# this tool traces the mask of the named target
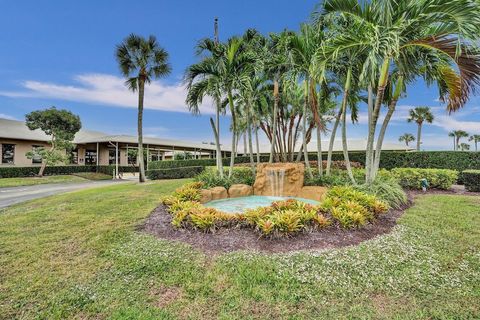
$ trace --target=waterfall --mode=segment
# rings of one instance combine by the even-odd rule
[[[272,169],[268,169],[267,172],[268,177],[271,187],[271,192],[272,196],[276,196],[279,197],[283,196],[284,184],[285,173],[285,169],[280,169],[276,170]]]

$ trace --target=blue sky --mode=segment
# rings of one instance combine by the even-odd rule
[[[189,1],[63,1],[57,0],[33,1],[3,1],[0,13],[0,110],[0,116],[21,120],[30,111],[53,106],[69,109],[81,117],[84,128],[115,133],[134,134],[136,129],[136,97],[125,88],[114,58],[115,45],[131,32],[146,36],[153,34],[169,53],[172,72],[170,76],[152,84],[147,90],[144,129],[147,135],[195,141],[213,141],[208,121],[209,105],[204,105],[204,116],[195,117],[189,114],[184,104],[185,93],[181,81],[185,68],[198,59],[194,54],[194,46],[199,39],[212,36],[213,18],[218,15],[220,22],[220,37],[225,39],[232,35],[241,34],[246,28],[255,28],[264,33],[280,31],[286,28],[297,30],[300,23],[308,20],[318,1],[264,0],[223,1],[219,0]],[[408,96],[400,101],[397,115],[387,133],[387,140],[396,141],[399,135],[405,132],[416,133],[416,126],[405,121],[408,108],[424,105],[433,107],[436,117],[434,124],[425,126],[423,149],[450,149],[452,144],[446,133],[453,129],[462,129],[472,133],[480,134],[480,98],[474,97],[463,110],[453,116],[446,115],[442,104],[437,101],[437,88],[427,88],[421,81],[409,87]],[[362,139],[366,135],[365,116],[362,112],[360,124],[349,127],[349,136]],[[222,141],[228,142],[229,135],[224,129]],[[228,127],[228,117],[223,118],[223,129]]]

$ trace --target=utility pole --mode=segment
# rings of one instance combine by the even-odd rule
[[[218,34],[218,17],[215,17],[214,20],[214,40],[217,45],[219,41]]]

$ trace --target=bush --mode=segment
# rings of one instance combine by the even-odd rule
[[[462,182],[463,181],[464,182],[466,190],[472,192],[480,192],[480,170],[466,170],[461,173]]]
[[[199,159],[177,160],[173,160],[155,161],[149,162],[149,169],[160,169],[173,168],[195,166],[206,166],[204,167],[212,166],[216,166],[216,159],[212,158],[207,159]],[[235,157],[235,164],[242,164],[250,162],[250,158],[245,156],[246,157]],[[230,166],[230,158],[223,158],[222,162],[224,166]],[[261,161],[266,163],[269,159],[269,156],[261,156]]]
[[[184,167],[178,168],[164,169],[146,170],[146,175],[150,180],[172,179],[193,178],[203,172],[205,168],[201,166],[195,166],[193,167]]]
[[[228,190],[232,184],[244,184],[248,185],[253,186],[255,181],[255,177],[253,173],[250,168],[238,167],[234,167],[232,177],[228,178],[228,172],[226,169],[222,179],[215,168],[209,168],[197,176],[195,177],[195,181],[202,182],[205,188],[211,188],[219,186],[225,187]]]
[[[44,175],[68,175],[83,172],[96,172],[111,175],[115,167],[116,166],[93,166],[73,165],[68,166],[47,166],[45,170]],[[30,166],[32,167],[0,167],[0,178],[28,177],[38,175],[39,167]],[[137,172],[139,168],[130,166],[119,166],[119,172]]]
[[[458,172],[453,170],[443,169],[429,169],[407,168],[395,168],[391,170],[392,175],[396,178],[401,186],[405,188],[414,189],[422,189],[421,180],[426,178],[430,188],[448,190],[457,180],[458,176]]]
[[[322,211],[329,214],[344,228],[352,228],[361,226],[372,220],[378,215],[387,212],[389,208],[388,204],[376,198],[376,196],[367,194],[357,190],[350,186],[345,186],[343,187],[334,187],[329,190],[320,206]]]
[[[304,185],[309,186],[328,186],[326,187],[339,186],[350,185],[351,181],[346,170],[336,169],[332,169],[330,177],[325,175],[319,177],[317,168],[312,168],[313,178],[310,178],[306,172],[305,177]],[[356,182],[361,184],[365,182],[365,169],[353,168],[352,171]],[[389,171],[382,169],[378,173],[378,179],[390,179],[392,176]]]
[[[378,179],[369,185],[360,185],[355,187],[355,189],[374,196],[387,203],[388,203],[391,208],[399,209],[408,203],[408,199],[406,194],[400,185],[395,180],[391,179]]]

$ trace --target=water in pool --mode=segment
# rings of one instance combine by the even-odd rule
[[[247,197],[231,198],[211,201],[203,205],[207,207],[211,207],[227,213],[239,213],[243,212],[248,209],[254,209],[254,208],[270,206],[273,202],[278,201],[290,199],[296,199],[296,200],[315,205],[319,203],[319,202],[312,200],[300,198],[292,197],[286,197],[264,196],[249,196]]]

